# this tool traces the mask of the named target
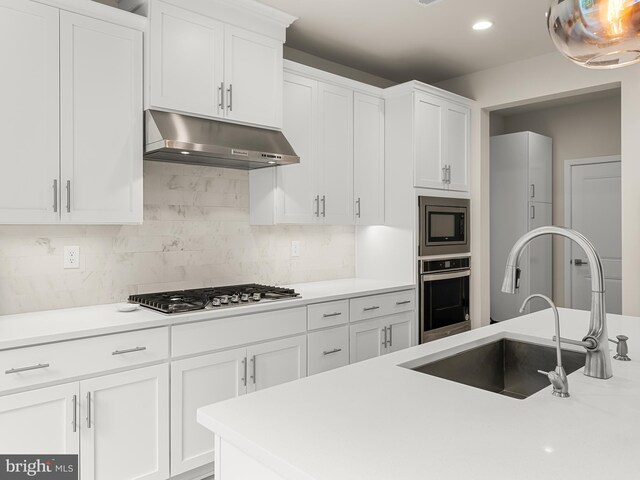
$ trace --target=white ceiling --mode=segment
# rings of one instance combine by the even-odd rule
[[[547,32],[545,15],[550,0],[443,0],[428,6],[419,5],[417,0],[259,0],[264,3],[300,18],[287,31],[286,46],[398,82],[416,79],[431,83],[553,51],[554,47]],[[488,19],[496,23],[491,30],[479,32],[473,31],[471,27],[479,19]]]

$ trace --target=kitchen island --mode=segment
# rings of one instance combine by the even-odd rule
[[[601,380],[587,377],[579,370],[569,375],[570,398],[563,399],[552,396],[550,386],[522,401],[416,372],[398,365],[423,358],[425,363],[486,342],[488,338],[510,338],[553,346],[553,315],[551,309],[539,312],[401,351],[202,408],[198,412],[198,421],[216,434],[216,480],[259,478],[263,479],[320,480],[362,479],[373,480],[452,479],[531,479],[559,477],[564,479],[619,478],[638,478],[637,454],[640,450],[640,318],[608,314],[609,337],[628,335],[630,363],[613,360],[613,379]],[[581,339],[588,330],[589,312],[560,309],[562,337]]]

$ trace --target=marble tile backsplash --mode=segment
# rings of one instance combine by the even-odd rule
[[[247,171],[153,162],[144,162],[144,221],[142,225],[124,226],[0,225],[0,314],[7,314],[124,301],[128,294],[249,282],[282,284],[352,277],[355,273],[355,243],[353,226],[249,226],[249,177]],[[80,269],[63,270],[63,249],[65,245],[78,245],[80,249]],[[300,241],[301,253],[299,257],[290,257],[292,240]]]

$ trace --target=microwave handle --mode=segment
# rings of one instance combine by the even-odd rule
[[[466,270],[458,271],[450,273],[445,273],[423,274],[421,277],[422,281],[432,281],[445,280],[466,277],[470,276],[470,270]]]

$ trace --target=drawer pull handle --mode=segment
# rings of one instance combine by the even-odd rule
[[[411,302],[411,300],[407,300],[403,301],[400,301],[396,302],[396,305],[401,305],[410,304]]]
[[[129,349],[123,350],[117,350],[113,352],[112,351],[112,355],[118,355],[147,350],[146,349],[145,345],[141,347],[137,347]]]
[[[5,371],[5,374],[13,374],[27,371],[46,368],[50,366],[51,365],[47,363],[45,364],[40,364],[32,366],[16,368],[13,368]]]
[[[337,348],[330,351],[323,351],[323,355],[329,355],[340,352],[343,350],[341,348]]]
[[[373,306],[371,307],[367,307],[363,309],[366,313],[366,311],[371,311],[376,310],[380,308],[379,306]]]
[[[342,312],[333,312],[335,313],[323,314],[323,318],[333,317],[342,315]]]

